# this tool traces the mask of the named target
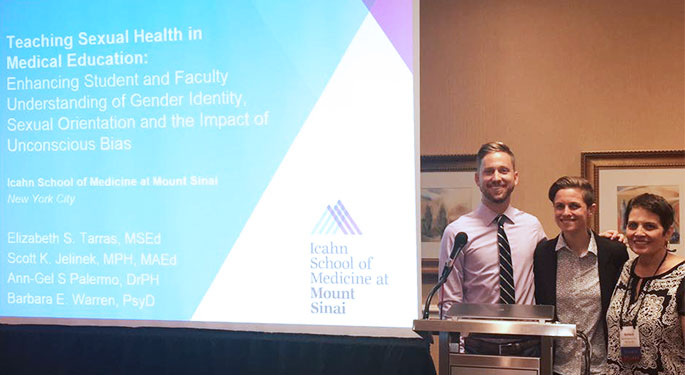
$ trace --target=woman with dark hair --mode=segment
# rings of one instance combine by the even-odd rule
[[[609,335],[608,358],[609,374],[685,374],[685,307],[683,301],[685,290],[685,258],[675,255],[668,248],[668,242],[674,231],[674,209],[662,196],[645,193],[630,200],[625,211],[626,235],[630,248],[638,257],[626,262],[613,295],[607,316]]]
[[[535,294],[537,304],[554,305],[558,322],[576,325],[578,330],[584,332],[592,346],[590,360],[590,374],[605,374],[607,369],[607,356],[606,313],[612,293],[628,255],[625,244],[595,235],[588,227],[589,220],[596,209],[594,194],[591,184],[583,178],[566,176],[560,178],[550,187],[548,195],[553,204],[555,220],[561,231],[560,235],[553,239],[541,242],[536,248],[534,258]],[[582,363],[581,351],[583,347],[580,341],[572,339],[555,339],[554,344],[554,354],[553,369],[555,374],[572,375],[581,373]]]

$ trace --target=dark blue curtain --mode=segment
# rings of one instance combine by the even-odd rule
[[[380,338],[286,334],[169,328],[76,327],[58,326],[27,326],[0,325],[0,374],[127,374],[362,374],[436,374],[427,343],[420,339]]]

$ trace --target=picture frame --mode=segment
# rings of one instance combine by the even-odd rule
[[[581,175],[591,183],[595,190],[596,199],[598,210],[591,219],[591,228],[598,232],[614,229],[622,230],[623,222],[622,217],[625,210],[625,203],[634,196],[646,192],[662,195],[673,205],[676,212],[676,231],[669,247],[681,255],[685,255],[684,241],[681,237],[684,212],[680,208],[680,203],[685,195],[685,150],[658,150],[654,151],[615,151],[581,152]]]
[[[443,225],[447,225],[461,214],[468,212],[475,208],[480,200],[480,191],[475,183],[475,174],[477,167],[476,154],[462,154],[460,155],[422,155],[421,160],[421,250],[422,296],[426,296],[430,290],[438,282],[440,240],[444,229]],[[444,201],[447,205],[444,217],[443,224],[433,229],[429,241],[425,241],[425,211],[429,198],[433,198],[433,204],[439,205]],[[439,315],[437,305],[438,299],[434,298],[429,308],[431,318],[437,319]],[[455,204],[463,206],[457,209],[448,206]],[[431,228],[437,220],[436,215],[435,220],[431,219]],[[450,215],[446,213],[450,210],[454,212]]]
[[[421,155],[421,250],[423,259],[438,259],[440,240],[445,226],[463,214],[469,212],[475,208],[480,200],[480,192],[474,178],[477,167],[475,154],[463,154],[459,155]]]

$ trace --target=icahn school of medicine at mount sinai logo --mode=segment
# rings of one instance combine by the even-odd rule
[[[340,200],[338,200],[336,204],[332,207],[328,205],[321,216],[314,228],[311,234],[337,234],[340,232],[345,235],[361,235],[362,233]]]

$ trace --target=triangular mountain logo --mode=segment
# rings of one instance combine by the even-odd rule
[[[345,235],[362,235],[361,231],[341,201],[339,199],[334,206],[328,205],[321,216],[314,228],[311,234],[336,234],[341,233]]]

